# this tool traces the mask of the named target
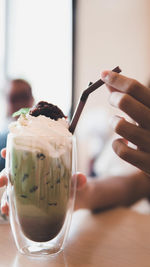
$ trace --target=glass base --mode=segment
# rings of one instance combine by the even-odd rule
[[[33,245],[24,247],[19,251],[23,254],[27,254],[26,255],[35,257],[40,256],[38,257],[46,256],[50,256],[60,253],[63,249],[59,247],[54,246],[53,244],[51,245],[46,246],[44,243],[44,245],[42,244],[36,244],[38,245]]]

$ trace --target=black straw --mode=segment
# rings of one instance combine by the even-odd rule
[[[90,82],[89,85],[89,87],[83,91],[82,96],[81,94],[80,100],[77,106],[72,119],[69,127],[69,131],[73,134],[77,125],[79,119],[85,104],[89,95],[90,94],[105,83],[105,82],[100,79],[94,83]],[[113,72],[120,73],[121,71],[121,70],[118,65],[117,67],[112,70]]]

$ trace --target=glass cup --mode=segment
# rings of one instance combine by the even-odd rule
[[[38,256],[48,255],[60,252],[63,248],[66,240],[71,220],[74,205],[76,186],[76,146],[74,137],[69,138],[61,137],[61,145],[56,142],[55,139],[48,136],[39,136],[34,138],[33,136],[21,136],[10,133],[8,136],[7,143],[6,166],[6,172],[9,180],[7,188],[7,193],[9,201],[10,217],[10,222],[12,231],[15,241],[17,247],[20,252],[27,255]]]

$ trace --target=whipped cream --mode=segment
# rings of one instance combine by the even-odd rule
[[[49,154],[54,157],[58,157],[63,154],[67,151],[71,149],[72,143],[72,135],[68,129],[68,122],[63,118],[56,121],[44,116],[45,115],[40,115],[36,117],[27,114],[25,115],[21,115],[17,121],[13,122],[9,125],[10,134],[14,134],[13,135],[14,144],[16,149],[20,149],[32,151],[47,152],[45,153]]]

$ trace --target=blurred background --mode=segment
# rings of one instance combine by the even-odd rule
[[[138,80],[142,83],[148,86],[150,81],[150,4],[150,0],[97,0],[76,0],[76,7],[75,55],[74,91],[75,89],[75,104],[77,102],[82,90],[88,85],[89,81],[96,81],[100,76],[101,71],[107,69],[113,69],[118,64],[122,70],[123,75],[129,76]],[[112,134],[109,124],[109,120],[113,114],[120,114],[115,108],[111,108],[108,101],[109,95],[105,85],[91,95],[88,100],[83,114],[77,128],[78,152],[78,156],[79,160],[78,165],[79,170],[92,175],[106,175],[110,173],[118,174],[122,171],[128,172],[132,167],[116,157],[111,148],[112,139],[116,137]]]
[[[72,68],[72,3],[68,0],[58,1],[60,0],[36,0],[0,0],[0,38],[1,42],[0,49],[0,67],[1,71],[0,80],[0,87],[2,88],[4,83],[7,78],[22,78],[27,80],[31,84],[35,101],[46,100],[55,103],[63,109],[65,113],[68,113],[71,105]],[[1,116],[3,115],[1,111]]]
[[[111,69],[119,65],[123,72],[123,74],[137,79],[145,85],[149,85],[150,81],[150,7],[150,0],[72,0],[0,0],[0,68],[1,72],[0,79],[0,125],[2,128],[6,115],[6,101],[5,96],[6,80],[19,78],[27,80],[31,85],[35,101],[44,100],[56,104],[68,115],[74,110],[82,91],[86,88],[89,82],[93,82],[100,78],[101,71],[107,69]],[[109,120],[112,115],[120,112],[110,107],[108,102],[109,94],[104,85],[89,97],[79,123],[76,131],[78,150],[78,170],[94,177],[105,174],[121,172],[121,168],[125,168],[127,172],[130,167],[127,163],[124,163],[116,157],[111,148],[111,144],[114,136],[109,126]]]

